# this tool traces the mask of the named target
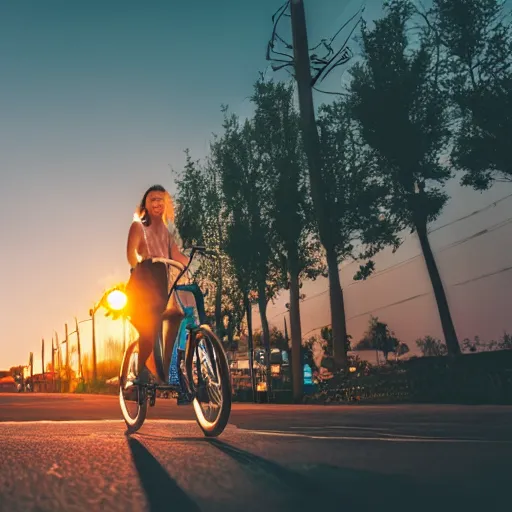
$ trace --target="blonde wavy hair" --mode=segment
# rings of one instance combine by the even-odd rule
[[[147,215],[146,201],[148,196],[151,192],[162,192],[165,196],[165,206],[163,216],[163,220],[167,226],[174,226],[175,216],[175,211],[173,199],[167,190],[162,185],[154,185],[145,192],[139,205],[136,209],[134,216],[134,220],[141,221],[144,225],[149,226],[151,222],[149,215]]]

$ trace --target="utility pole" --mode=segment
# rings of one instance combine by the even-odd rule
[[[329,222],[329,214],[322,193],[323,186],[321,170],[322,166],[320,148],[320,139],[318,134],[313,99],[309,49],[304,4],[304,0],[290,0],[290,13],[292,29],[295,76],[297,82],[304,147],[308,163],[309,177],[312,199],[318,223],[320,239],[326,249],[332,249],[331,241],[332,237],[328,230]],[[333,347],[335,363],[340,367],[346,367],[344,329],[342,315],[335,311],[331,311],[331,321],[334,339]],[[343,304],[343,299],[341,287],[330,287],[330,294],[331,304]],[[338,271],[337,262],[333,262],[332,266]],[[332,251],[328,250],[328,262],[330,253],[333,258]],[[294,366],[300,363],[295,359]]]
[[[62,392],[63,391],[62,386],[62,365],[61,346],[59,342],[59,339],[57,331],[54,331],[55,337],[56,343],[55,341],[55,346],[57,362],[58,371],[57,380],[57,384],[58,392]]]
[[[41,388],[43,388],[43,383],[44,385],[44,389],[46,392],[46,381],[45,376],[44,357],[44,339],[42,339],[41,353],[42,359],[42,376],[43,382],[42,380]]]
[[[70,381],[69,360],[69,343],[68,326],[66,322],[65,327],[65,335],[66,351],[65,355],[66,381],[66,391],[69,392],[70,390]]]
[[[30,388],[33,393],[34,390],[33,371],[33,352],[30,352],[29,356],[30,374]]]
[[[54,343],[54,339],[52,336],[51,355],[51,360],[52,380],[52,392],[55,392],[55,352]]]
[[[91,317],[92,327],[92,362],[93,382],[95,383],[97,380],[97,363],[96,342],[95,319],[95,315],[96,305],[89,311]]]
[[[81,349],[80,333],[79,328],[79,323],[77,319],[77,317],[75,317],[76,330],[77,338],[78,363],[79,382],[83,382],[83,370],[82,366]]]
[[[306,22],[303,0],[290,0],[290,10],[292,29],[295,74],[298,88],[299,103],[302,127],[309,172],[312,197],[317,214],[322,220],[326,220],[326,209],[323,207],[324,203],[321,192],[321,170],[320,141],[317,129],[312,92],[312,82]]]

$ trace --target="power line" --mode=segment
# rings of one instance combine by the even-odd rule
[[[494,276],[512,270],[512,266],[509,266],[496,271],[493,271],[485,274],[481,274],[481,275],[465,281],[454,284],[453,286],[461,286],[480,280],[485,278]]]
[[[427,292],[425,293],[416,295],[387,305],[372,309],[363,313],[355,315],[346,319],[348,321],[380,311],[398,305],[426,296],[430,295],[434,292]],[[483,279],[497,275],[507,272],[512,271],[512,266],[508,266],[501,269],[483,274],[465,281],[453,284],[452,286],[462,286]],[[322,325],[311,330],[304,334],[304,336],[320,329],[326,325]],[[325,326],[331,326],[330,323]]]
[[[430,291],[425,293],[419,294],[406,299],[402,299],[393,303],[377,308],[372,309],[363,313],[358,314],[350,317],[346,319],[347,322],[351,320],[371,314],[391,307],[409,302],[417,299],[422,297],[430,295]],[[305,336],[326,326],[329,327],[331,326],[330,322],[329,324],[322,324],[321,326],[311,329],[303,335]]]
[[[493,225],[488,228],[441,248],[438,252],[442,252],[453,248],[502,228],[512,222],[512,217]],[[403,261],[374,274],[368,280],[375,278],[405,265],[422,256],[422,254],[418,254]],[[359,314],[353,317],[347,319],[347,321],[365,315],[390,307],[394,305],[409,301],[429,294],[430,293],[421,294],[398,302],[377,308],[365,313]],[[512,267],[506,267],[506,268],[476,277],[466,281],[452,285],[453,286],[461,286],[484,278],[493,276],[506,271],[512,270]],[[306,302],[329,292],[328,288],[301,301]],[[344,287],[345,290],[350,287],[359,284],[365,281],[355,281]],[[272,320],[280,316],[284,315],[289,311],[283,311],[268,319]],[[479,211],[481,211],[488,208],[487,207]],[[512,197],[512,193],[511,195],[506,197]]]
[[[506,226],[512,222],[512,218],[509,218],[502,221],[490,226],[490,227],[478,232],[463,239],[448,245],[440,249],[438,252],[442,252],[455,247],[462,244],[480,237],[481,236],[491,233]]]
[[[355,315],[351,317],[347,318],[347,321],[353,320],[353,319],[368,315],[394,306],[403,304],[422,297],[430,295],[433,292],[426,292],[421,294],[420,294],[400,300],[396,302],[387,305],[372,309],[363,313]]]
[[[512,193],[482,208],[464,216],[454,220],[447,223],[429,231],[429,235],[430,234],[445,228],[463,220],[465,220],[490,209],[496,207],[500,203],[512,197]]]
[[[348,321],[374,313],[398,305],[426,296],[430,295],[434,292],[428,292],[420,294],[399,301],[366,311],[366,312],[355,315],[350,317],[345,320]],[[508,266],[499,270],[486,273],[471,279],[461,282],[457,283],[451,286],[461,286],[483,279],[504,273],[512,270],[512,266]],[[311,330],[304,334],[304,336],[325,326],[323,325]],[[327,324],[328,327],[332,324]]]
[[[512,222],[512,217],[494,224],[483,230],[457,241],[440,248],[437,252],[440,253],[458,246],[484,235],[488,234],[509,224]],[[367,279],[368,280],[372,279],[394,270],[409,263],[423,255],[420,253],[403,261],[390,266],[380,271],[376,272]],[[346,286],[345,289],[351,286],[359,284],[365,281],[354,281]]]
[[[451,221],[428,231],[431,234],[464,220],[495,207],[500,203],[512,197],[512,193],[494,202],[487,205],[480,209]],[[399,263],[395,264],[380,271],[375,272],[370,278],[372,278],[382,274],[393,268],[404,265],[422,255],[420,254],[407,259]],[[347,263],[345,266],[353,265],[359,263],[359,261],[355,260]],[[440,249],[440,252],[452,247],[452,245]],[[463,242],[459,241],[453,244],[453,248]],[[346,286],[351,286],[354,284],[359,284],[356,282]],[[470,240],[464,238],[464,242]]]

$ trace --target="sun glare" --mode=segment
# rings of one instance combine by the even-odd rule
[[[119,290],[114,290],[108,294],[107,299],[108,306],[113,310],[118,311],[122,310],[126,306],[127,302],[127,297],[125,293]]]

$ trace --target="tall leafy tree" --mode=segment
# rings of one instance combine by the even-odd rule
[[[512,29],[510,23],[510,13],[505,13],[505,2],[500,0],[433,0],[433,7],[426,17],[433,28],[446,58],[445,75],[448,90],[457,108],[458,129],[453,146],[452,161],[456,168],[464,172],[462,183],[480,190],[486,189],[495,182],[512,182],[512,155],[510,151],[510,141],[512,137]]]
[[[242,306],[242,294],[235,277],[232,263],[226,252],[227,235],[224,217],[224,206],[218,168],[210,157],[205,165],[201,165],[198,161],[194,161],[187,149],[185,167],[176,180],[177,189],[176,224],[184,246],[202,245],[217,252],[217,258],[201,258],[194,277],[212,294],[207,295],[206,304],[208,312],[212,314],[218,334],[222,337],[226,334],[231,342],[235,331],[242,321],[240,310]],[[227,316],[228,320],[226,329],[223,321]]]
[[[204,180],[204,173],[198,162],[193,160],[189,150],[185,150],[186,159],[186,163],[183,171],[179,173],[175,181],[177,188],[176,204],[175,208],[176,212],[176,227],[182,240],[184,247],[196,244],[201,244],[205,243],[205,219],[206,215],[205,206],[205,197],[203,184]]]
[[[446,345],[439,340],[428,335],[423,338],[416,340],[416,344],[422,353],[423,356],[427,357],[431,357],[442,356],[446,354],[447,350]]]
[[[270,242],[278,256],[283,274],[282,279],[290,293],[290,321],[293,359],[293,388],[295,401],[302,401],[303,368],[300,356],[302,336],[300,314],[300,289],[303,279],[316,277],[322,272],[322,261],[312,219],[312,210],[308,188],[307,174],[300,136],[300,118],[294,104],[294,94],[292,86],[271,81],[259,80],[255,85],[252,100],[255,106],[254,123],[254,136],[266,187],[265,199],[269,205],[269,215],[272,228]]]
[[[427,234],[427,224],[437,218],[449,198],[442,188],[451,175],[451,170],[440,162],[440,157],[447,151],[450,135],[447,96],[440,86],[436,60],[438,53],[424,24],[418,36],[414,18],[415,8],[409,0],[393,0],[385,4],[386,14],[370,29],[365,27],[362,31],[362,45],[363,61],[352,68],[351,97],[352,113],[359,125],[363,139],[370,147],[383,183],[389,187],[389,214],[400,228],[417,232],[436,300],[446,343],[450,354],[460,354],[460,349],[445,291]]]
[[[222,294],[217,293],[215,299],[216,309],[222,311],[219,320],[226,325],[225,333],[231,345],[236,331],[240,335],[241,326],[245,312],[245,301],[247,284],[229,251],[233,244],[232,235],[230,238],[229,226],[226,222],[228,211],[222,187],[222,160],[220,156],[222,152],[222,142],[216,138],[212,145],[205,169],[204,192],[206,206],[211,209],[213,215],[209,216],[210,221],[206,225],[213,238],[217,241],[219,257],[214,263],[214,267],[220,275],[219,285],[223,290]]]
[[[377,361],[379,361],[379,352],[383,352],[385,361],[387,361],[390,352],[397,352],[400,344],[399,340],[395,336],[386,323],[381,321],[376,317],[371,316],[369,322],[368,328],[363,337],[356,347],[359,350],[364,350],[368,348],[376,350],[377,354]]]
[[[270,344],[270,332],[267,314],[268,301],[273,297],[280,287],[280,278],[275,249],[272,242],[272,202],[268,200],[271,187],[267,180],[255,140],[256,136],[254,123],[250,120],[241,123],[235,115],[228,116],[225,110],[224,131],[215,153],[221,172],[221,183],[226,206],[225,215],[228,229],[227,250],[235,265],[243,289],[248,315],[251,306],[250,291],[256,291],[264,343],[267,353],[267,365],[269,361]],[[267,370],[267,379],[270,384],[270,372]]]
[[[321,107],[318,119],[322,165],[322,181],[325,185],[322,194],[322,199],[328,206],[330,214],[325,223],[329,234],[330,244],[326,251],[331,298],[332,333],[335,362],[339,364],[335,357],[341,353],[346,357],[347,348],[350,344],[347,335],[343,290],[339,276],[339,263],[349,260],[367,261],[366,265],[361,265],[356,278],[363,279],[371,273],[374,265],[371,258],[386,245],[398,245],[394,227],[389,216],[384,216],[386,209],[385,188],[379,175],[375,163],[362,139],[345,100],[341,100]],[[335,344],[335,326],[342,332],[344,341],[343,350]]]

